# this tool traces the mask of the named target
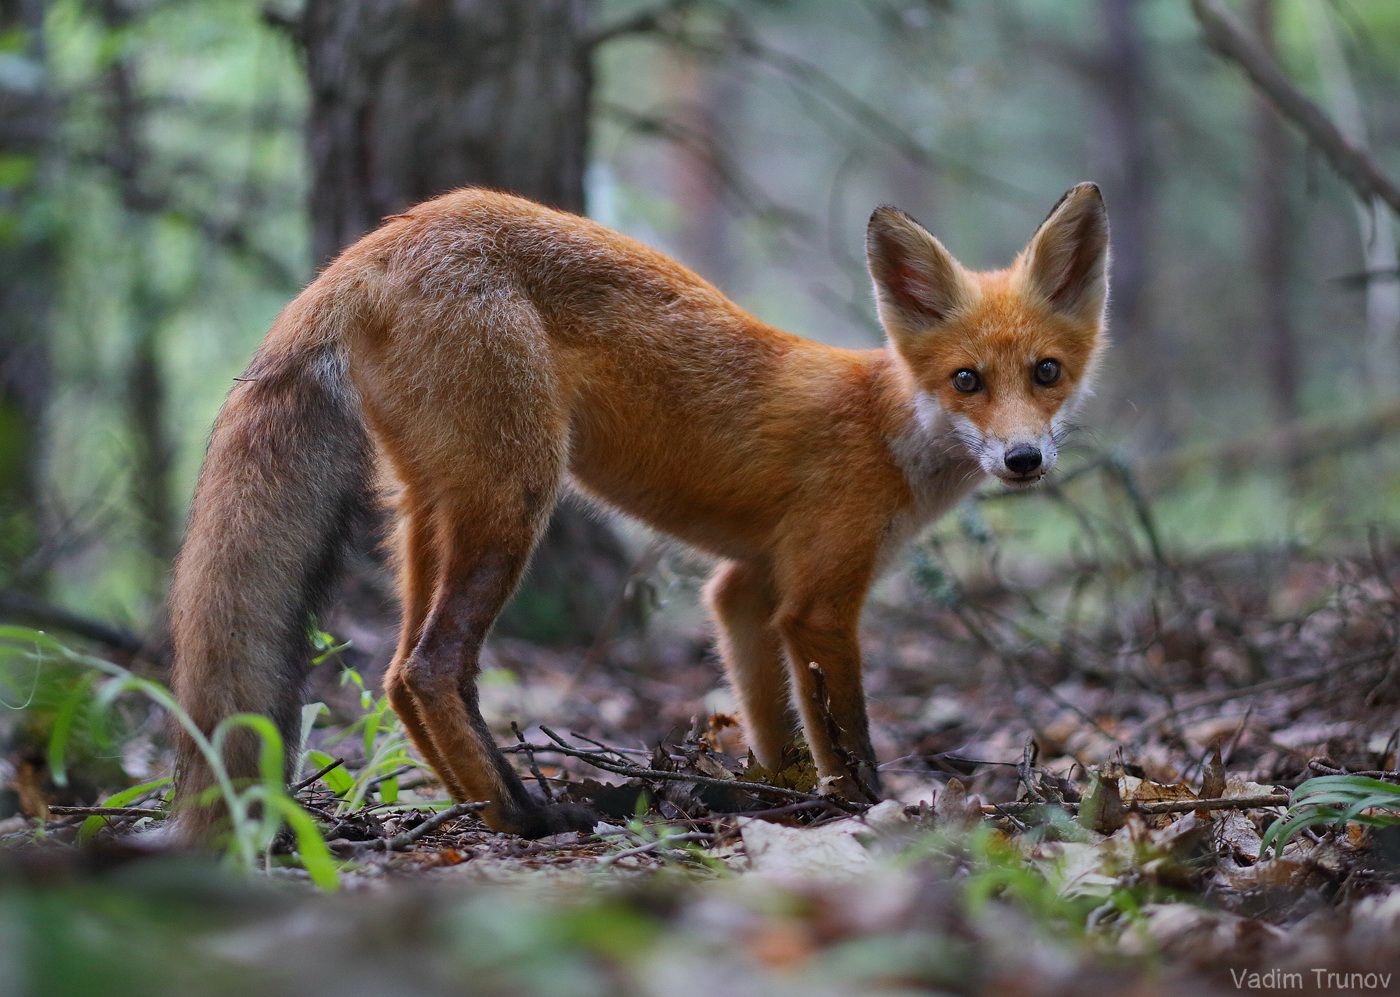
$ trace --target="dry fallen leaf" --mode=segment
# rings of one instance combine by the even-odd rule
[[[913,826],[898,801],[887,801],[875,806],[860,818],[850,818],[810,828],[785,826],[753,818],[740,818],[739,827],[751,872],[783,879],[815,877],[826,879],[845,879],[858,876],[873,866],[880,842],[897,840]]]

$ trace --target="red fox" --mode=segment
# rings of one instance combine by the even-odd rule
[[[1066,193],[1009,269],[971,273],[908,214],[882,206],[870,218],[866,251],[886,347],[855,351],[818,344],[763,324],[671,258],[588,220],[492,190],[460,189],[393,217],[342,253],[280,315],[218,416],[171,590],[175,693],[205,733],[236,712],[268,714],[294,746],[310,618],[333,574],[340,546],[378,475],[393,484],[403,623],[384,686],[415,747],[456,799],[490,802],[482,814],[490,827],[533,837],[592,825],[590,812],[534,799],[494,744],[478,706],[476,683],[483,640],[514,589],[565,483],[718,560],[705,594],[754,758],[772,768],[795,733],[788,711],[794,701],[819,774],[848,799],[878,798],[880,788],[867,727],[857,623],[868,588],[899,546],[990,474],[1014,488],[1032,485],[1055,465],[1064,420],[1085,393],[1104,347],[1109,223],[1098,187],[1083,182]],[[188,736],[177,747],[178,822],[192,840],[208,839],[221,818],[205,801],[214,776]],[[234,779],[256,775],[258,744],[251,734],[227,739],[224,762]]]

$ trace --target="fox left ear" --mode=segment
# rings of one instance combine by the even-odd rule
[[[1108,288],[1109,233],[1107,212],[1097,184],[1086,182],[1069,189],[1037,231],[1017,264],[1027,285],[1055,311],[1075,321],[1096,324],[1102,322]]]
[[[976,291],[962,267],[937,239],[909,215],[892,206],[881,206],[872,213],[867,232],[867,263],[875,287],[877,311],[885,330],[897,339],[917,336],[944,323],[975,300]]]

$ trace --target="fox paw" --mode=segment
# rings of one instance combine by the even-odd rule
[[[590,832],[602,817],[590,807],[580,804],[562,803],[542,803],[520,814],[515,833],[527,838],[540,838],[571,831]]]

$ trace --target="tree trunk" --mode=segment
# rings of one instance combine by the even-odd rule
[[[1141,0],[1102,0],[1101,8],[1104,31],[1101,51],[1104,146],[1107,155],[1105,193],[1112,217],[1112,292],[1110,296],[1110,328],[1131,359],[1122,369],[1151,372],[1126,386],[1129,391],[1154,405],[1175,397],[1167,380],[1174,366],[1169,349],[1151,312],[1149,298],[1149,239],[1153,210],[1150,137],[1147,131],[1149,86],[1146,48],[1139,19]]]
[[[733,112],[742,95],[733,84],[733,75],[695,59],[675,58],[668,69],[670,91],[681,104],[674,115],[676,123],[693,141],[672,143],[668,151],[670,162],[670,185],[675,203],[685,216],[677,236],[682,261],[719,287],[728,289],[732,283],[734,254],[729,251],[728,217],[723,180],[717,165],[726,141],[724,118]]]
[[[1290,157],[1289,136],[1275,109],[1261,94],[1253,96],[1251,109],[1254,154],[1252,168],[1253,192],[1249,202],[1254,266],[1258,294],[1259,348],[1276,420],[1289,424],[1299,416],[1299,376],[1291,294],[1295,233],[1289,199],[1288,164]],[[1267,51],[1274,53],[1274,0],[1251,0],[1249,14],[1258,38]]]
[[[0,34],[19,40],[10,70],[0,82],[0,158],[7,166],[0,174],[0,337],[0,520],[5,526],[0,538],[0,585],[20,587],[31,592],[42,589],[46,575],[43,470],[46,419],[51,383],[48,344],[54,276],[54,246],[51,232],[42,219],[48,212],[34,209],[44,201],[54,111],[48,88],[43,35],[44,4],[36,0],[0,0]]]
[[[153,284],[155,240],[145,196],[150,154],[145,137],[145,122],[140,105],[136,62],[129,54],[113,58],[103,77],[109,100],[107,155],[127,215],[123,223],[133,259],[128,320],[130,342],[126,354],[124,409],[132,450],[129,484],[146,557],[146,588],[152,594],[161,592],[178,543],[180,526],[171,478],[173,445],[166,420],[166,381],[162,358],[161,330],[169,306]],[[127,29],[135,16],[127,3],[109,0],[99,7],[106,29],[114,33]]]
[[[535,0],[529,3],[503,3],[498,0],[309,0],[300,27],[311,91],[308,137],[312,170],[313,251],[320,265],[391,213],[459,186],[480,185],[507,190],[568,210],[583,212],[591,86],[587,0]],[[612,530],[567,504],[556,512],[526,584],[503,619],[502,628],[543,640],[590,641],[626,581],[625,553]]]

